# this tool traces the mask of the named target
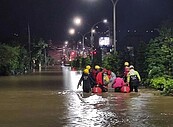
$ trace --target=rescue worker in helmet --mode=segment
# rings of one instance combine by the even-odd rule
[[[99,65],[95,65],[95,66],[91,73],[92,73],[92,77],[94,81],[96,81],[96,77],[99,72],[101,71],[101,67]]]
[[[90,74],[88,69],[84,69],[83,72],[83,73],[78,83],[77,87],[78,89],[81,84],[83,81],[83,92],[85,92],[89,93],[91,90],[91,85],[92,81],[94,84],[95,82],[92,78]]]
[[[95,80],[92,74],[93,70],[90,65],[88,65],[84,68],[88,69],[90,74],[93,81]],[[92,89],[95,85],[95,83],[93,82],[91,82],[91,87]]]
[[[127,84],[129,84],[130,88],[130,92],[134,91],[133,90],[134,88],[135,92],[139,92],[138,91],[139,82],[141,82],[141,78],[139,74],[135,69],[134,71],[134,66],[132,65],[131,64],[129,68],[130,68],[129,74],[128,72],[127,77]]]
[[[88,64],[85,68],[89,70],[91,69],[91,66],[89,65]]]
[[[96,79],[97,86],[99,86],[102,90],[102,92],[107,92],[108,90],[108,88],[109,78],[107,74],[107,70],[105,69],[103,69],[97,74]]]
[[[124,74],[123,79],[124,77],[124,82],[127,82],[127,74],[128,74],[130,69],[129,68],[129,64],[130,63],[126,62],[124,64]]]

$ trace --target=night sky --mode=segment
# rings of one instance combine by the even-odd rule
[[[14,36],[14,34],[18,34],[20,36],[27,33],[27,24],[30,23],[31,34],[32,36],[41,37],[46,40],[50,39],[56,42],[62,42],[68,39],[68,29],[73,26],[72,21],[73,17],[77,16],[81,16],[83,19],[83,25],[77,30],[85,32],[88,31],[91,26],[95,23],[103,19],[103,18],[107,18],[111,24],[112,22],[112,5],[111,0],[0,0],[0,41],[4,41],[6,37]],[[132,31],[136,30],[138,32],[144,32],[147,30],[151,30],[158,27],[158,26],[163,20],[173,19],[173,0],[119,0],[117,7],[117,31],[119,31],[118,38],[121,39],[126,36],[128,30]]]

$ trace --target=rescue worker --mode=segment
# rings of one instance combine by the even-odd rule
[[[129,68],[129,64],[130,63],[126,62],[124,64],[124,77],[123,77],[125,82],[127,82],[127,74],[128,74],[130,69]]]
[[[130,92],[134,91],[133,90],[134,88],[135,92],[139,92],[138,91],[139,82],[141,82],[141,79],[139,74],[135,69],[134,71],[134,66],[132,65],[131,64],[129,68],[130,68],[129,74],[128,72],[127,77],[127,84],[129,84],[130,88]]]
[[[81,82],[83,82],[83,92],[85,92],[89,93],[91,90],[91,82],[94,82],[93,78],[92,80],[90,73],[89,75],[89,70],[88,69],[84,69],[83,73],[78,83],[77,90],[79,87],[80,85],[81,87]]]
[[[107,92],[108,90],[108,88],[109,78],[107,74],[107,70],[106,69],[102,69],[102,71],[101,71],[97,74],[96,79],[97,86],[99,86],[102,90],[102,92]]]
[[[101,70],[100,66],[96,65],[95,66],[91,73],[92,73],[92,77],[96,82],[96,77],[97,75]]]
[[[85,68],[89,70],[91,69],[91,66],[89,65],[88,64]]]
[[[88,65],[84,68],[88,69],[90,74],[93,81],[95,80],[92,74],[93,70],[90,65]],[[96,84],[93,82],[91,82],[91,88],[93,88]]]
[[[124,79],[119,75],[118,74],[115,80],[114,78],[114,83],[112,84],[112,88],[114,88],[114,91],[117,92],[121,92],[122,85],[123,87],[125,84]]]
[[[109,85],[112,86],[114,82],[114,81],[116,78],[116,74],[113,72],[109,70],[107,70],[107,74],[109,78]]]

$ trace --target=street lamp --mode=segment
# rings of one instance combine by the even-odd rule
[[[79,26],[80,24],[81,26],[82,19],[79,17],[75,17],[73,21],[75,25]],[[79,32],[78,32],[82,37],[82,47],[84,53],[84,36],[86,35],[84,35]]]
[[[94,27],[100,23],[102,23],[106,24],[108,22],[107,19],[106,19],[99,21],[94,24],[91,28],[91,48],[94,48],[94,35],[95,31]]]
[[[73,21],[74,21],[74,24],[78,26],[81,25],[82,20],[81,19],[80,17],[75,17]]]
[[[68,41],[66,41],[64,43],[66,47],[68,45]]]
[[[93,52],[94,48],[93,50],[94,46],[94,34],[95,32],[94,27],[100,23],[105,23],[103,24],[107,23],[107,19],[105,19],[100,21],[99,21],[94,24],[91,28],[91,39],[90,37],[91,41],[91,48],[92,52],[91,57],[91,65],[93,66],[94,59]]]
[[[71,35],[75,34],[75,29],[71,28],[69,30],[69,34]]]
[[[91,31],[87,32],[84,34],[82,34],[79,32],[80,36],[81,34],[82,39],[82,47],[84,51],[85,48],[84,43],[85,45],[85,39],[86,35],[90,33]]]
[[[79,32],[80,36],[81,35],[82,39],[82,43],[83,55],[84,57],[84,53],[85,45],[84,47],[85,41],[85,36],[91,32],[91,31],[87,32],[84,34],[82,34]]]
[[[112,2],[113,8],[113,42],[114,48],[113,49],[115,53],[117,47],[116,44],[117,40],[116,35],[116,6],[119,0],[109,0]]]

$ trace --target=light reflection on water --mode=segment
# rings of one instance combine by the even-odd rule
[[[67,67],[66,69],[65,67],[62,69],[63,75],[64,86],[67,88],[70,88],[70,90],[77,91],[82,91],[82,86],[81,86],[77,89],[78,82],[81,76],[81,73],[83,72],[79,71],[68,71],[72,68]]]
[[[77,84],[82,72],[70,71],[67,67],[61,70],[64,76],[61,76],[61,72],[47,72],[25,76],[13,77],[0,77],[0,83],[1,87],[0,92],[0,113],[1,111],[0,120],[0,126],[5,127],[73,127],[120,127],[173,127],[173,122],[172,120],[173,114],[172,106],[173,108],[173,101],[172,97],[167,97],[156,95],[154,95],[152,91],[142,90],[138,93],[116,93],[112,92],[99,94],[85,93],[82,92],[82,86],[77,90]]]
[[[69,99],[70,106],[68,106],[68,111],[65,125],[66,124],[67,127],[75,126],[80,127],[90,127],[94,126],[99,127],[110,127],[114,126],[119,127],[117,126],[130,127],[152,127],[165,126],[165,122],[167,127],[168,126],[172,127],[173,123],[171,120],[172,116],[172,110],[170,109],[167,110],[171,113],[165,115],[170,119],[166,119],[163,113],[159,114],[156,114],[152,112],[155,101],[155,99],[159,99],[156,95],[156,97],[152,94],[145,91],[142,92],[144,93],[137,93],[139,94],[133,93],[128,94],[116,93],[105,93],[100,95],[94,94],[87,94],[83,95],[82,93],[78,92],[79,93],[74,92],[70,98],[68,95],[68,101]],[[161,112],[162,109],[154,109]],[[158,123],[155,122],[157,121]],[[161,121],[163,122],[158,122]]]

